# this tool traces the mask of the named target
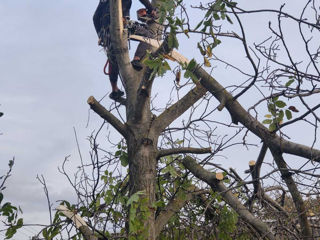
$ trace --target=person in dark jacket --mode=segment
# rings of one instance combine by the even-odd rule
[[[94,26],[99,38],[99,44],[106,48],[110,51],[112,47],[110,43],[110,29],[109,31],[110,23],[110,11],[109,0],[100,0],[97,8],[94,14],[93,18]],[[119,72],[119,68],[115,58],[108,54],[109,62],[109,76],[112,89],[112,93],[108,96],[112,99],[117,99],[124,95],[124,92],[118,88],[117,83]],[[139,71],[143,68],[140,61],[144,56],[148,47],[148,44],[139,44],[132,63],[133,68]],[[130,16],[130,9],[132,4],[132,0],[122,0],[122,11],[124,19]],[[155,10],[153,8],[151,4],[148,0],[139,0],[146,8],[150,14],[155,14]]]

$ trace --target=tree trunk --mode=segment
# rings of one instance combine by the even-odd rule
[[[142,191],[146,194],[140,197],[146,197],[148,201],[148,219],[144,225],[148,232],[148,236],[147,239],[155,239],[155,210],[153,206],[155,199],[155,190],[156,168],[156,148],[157,142],[156,138],[148,138],[146,129],[144,124],[140,124],[137,126],[135,126],[136,130],[127,140],[128,149],[129,167],[129,195],[131,196],[138,191]]]
[[[147,209],[147,219],[144,223],[144,228],[146,235],[142,238],[151,240],[155,240],[155,210],[153,206],[155,201],[155,191],[157,144],[158,136],[150,133],[151,122],[150,99],[152,80],[146,79],[150,81],[145,90],[148,94],[141,94],[141,90],[144,78],[145,71],[137,72],[131,66],[128,51],[127,36],[127,32],[123,29],[122,20],[121,1],[114,0],[110,1],[111,15],[111,32],[113,33],[111,38],[116,54],[117,61],[120,68],[120,72],[126,92],[126,109],[127,121],[126,126],[128,130],[126,140],[127,140],[129,169],[129,197],[141,190],[145,194],[139,195],[141,199],[147,199],[148,204]],[[131,230],[129,225],[128,231],[130,235]]]

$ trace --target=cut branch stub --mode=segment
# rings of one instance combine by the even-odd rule
[[[250,167],[254,167],[256,163],[254,160],[250,160],[252,161],[249,161],[249,165]]]
[[[224,179],[224,175],[223,172],[217,172],[215,175],[216,179],[221,181],[222,180]]]
[[[102,118],[112,125],[123,137],[127,138],[127,127],[116,117],[110,112],[106,109],[92,96],[90,96],[87,101],[87,102],[90,106],[91,109],[95,112]]]

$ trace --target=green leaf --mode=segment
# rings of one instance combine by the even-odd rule
[[[15,234],[17,232],[16,227],[12,227],[8,228],[5,235],[6,235],[6,239],[8,239],[12,238]]]
[[[227,21],[232,24],[233,24],[232,20],[231,19],[228,15],[226,15]]]
[[[166,71],[171,70],[171,68],[167,61],[164,60],[160,66],[158,71],[158,75],[161,76],[163,76],[164,75]]]
[[[277,107],[282,108],[286,106],[286,103],[280,100],[278,101],[276,101],[275,104]]]
[[[44,230],[43,228],[42,234],[45,239],[49,238],[48,237],[48,233],[46,227]]]
[[[267,114],[263,117],[270,118],[273,116],[269,114]]]
[[[276,112],[275,109],[276,111],[274,104],[273,103],[269,103],[268,106],[268,110],[272,115],[273,116],[275,117],[276,116]]]
[[[53,238],[58,235],[60,232],[61,231],[60,226],[55,227],[52,231],[51,234],[50,238],[51,236],[51,239],[55,239]]]
[[[200,51],[201,55],[205,56],[206,55],[206,51],[204,50],[203,49],[201,45],[200,44],[199,42],[197,45],[197,46]]]
[[[195,68],[197,64],[195,60],[193,58],[189,63],[186,68],[186,70],[193,71]]]
[[[18,229],[19,228],[23,226],[23,219],[21,218],[19,218],[16,225]]]
[[[127,154],[122,154],[120,157],[121,164],[123,167],[127,167],[128,165],[128,158]]]
[[[143,63],[149,67],[151,69],[153,69],[159,66],[159,61],[158,63],[157,59],[153,60],[149,58],[145,58],[145,60],[143,60]]]
[[[0,191],[0,205],[3,199],[3,195]]]
[[[221,12],[221,17],[223,21],[226,17],[226,16],[225,12]]]
[[[283,110],[282,109],[279,113],[279,118],[278,116],[279,122],[283,120],[284,114]]]
[[[187,69],[184,75],[185,78],[191,78],[194,83],[196,83],[198,80],[198,78],[193,74],[194,73],[188,70]]]
[[[180,140],[178,139],[174,142],[179,145],[180,145],[184,143],[184,140]]]
[[[292,79],[288,81],[285,85],[285,87],[289,87],[294,81],[294,79]]]
[[[226,3],[228,7],[234,7],[238,4],[235,2],[228,2]]]
[[[272,123],[272,119],[266,119],[261,122],[264,124],[271,124]]]
[[[194,30],[196,30],[202,25],[203,21],[203,20],[200,22],[199,23]]]
[[[172,30],[169,35],[168,38],[168,44],[169,48],[174,48],[178,49],[179,45],[176,35],[175,31]]]
[[[273,132],[274,131],[275,131],[277,127],[275,123],[274,122],[270,124],[269,127],[269,131]]]
[[[285,114],[288,120],[292,119],[292,114],[290,110],[285,110]]]
[[[215,20],[219,20],[220,18],[218,14],[216,12],[215,14],[214,12],[213,17]]]

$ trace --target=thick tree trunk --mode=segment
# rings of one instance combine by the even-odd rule
[[[155,147],[157,143],[156,138],[149,138],[146,135],[146,129],[144,124],[136,126],[142,131],[137,130],[134,134],[129,137],[127,141],[128,148],[129,168],[129,194],[130,196],[139,191],[142,191],[146,194],[141,196],[142,198],[146,197],[148,201],[148,219],[144,225],[148,232],[147,239],[155,239],[155,210],[153,206],[155,199],[155,190],[156,168],[156,158],[157,152]]]

